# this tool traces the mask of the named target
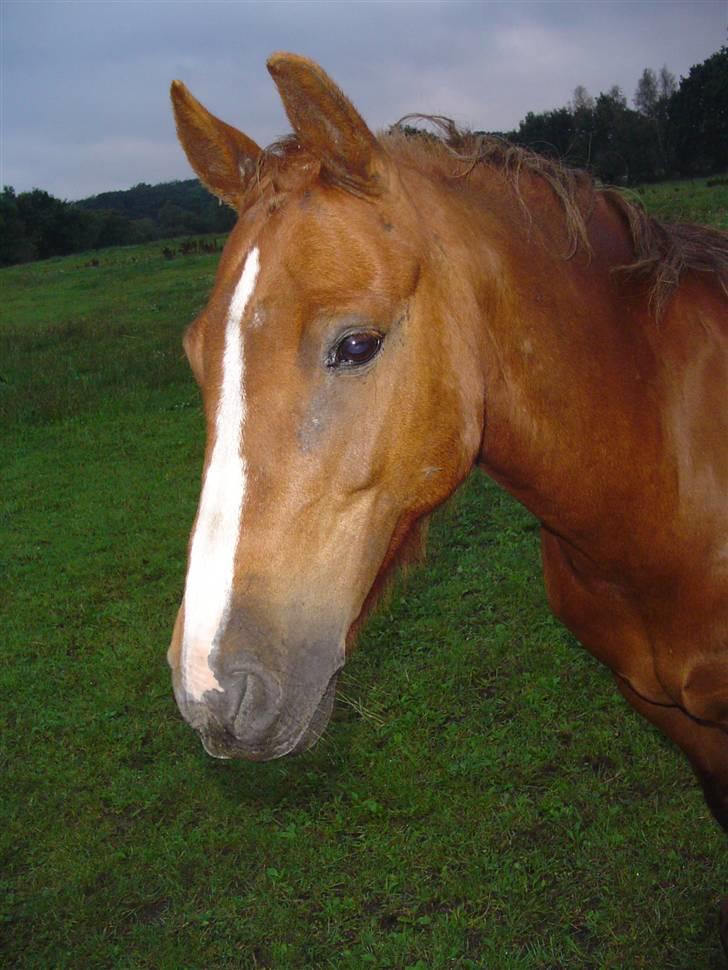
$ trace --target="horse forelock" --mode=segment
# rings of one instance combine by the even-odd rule
[[[380,191],[380,185],[375,181],[368,181],[353,175],[346,177],[340,172],[327,171],[322,165],[321,160],[308,150],[299,140],[295,134],[289,134],[273,142],[262,151],[257,162],[256,178],[260,189],[270,188],[275,196],[281,197],[298,190],[304,191],[320,181],[332,185],[358,197],[376,197]]]

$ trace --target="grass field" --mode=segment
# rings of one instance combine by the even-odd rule
[[[708,179],[694,179],[659,183],[642,186],[636,191],[649,211],[665,221],[692,221],[728,230],[728,175]]]
[[[717,903],[728,887],[725,838],[710,818],[684,759],[619,699],[609,677],[547,612],[540,574],[536,522],[480,475],[434,520],[428,564],[412,574],[371,622],[342,678],[333,722],[317,749],[298,758],[264,765],[210,760],[173,705],[165,653],[183,584],[186,543],[198,495],[203,436],[200,402],[180,350],[181,331],[207,299],[217,258],[209,254],[164,261],[160,245],[101,252],[98,267],[79,256],[3,270],[0,318],[1,650],[3,784],[0,875],[3,966],[47,968],[419,968],[716,970],[723,965],[715,932]]]

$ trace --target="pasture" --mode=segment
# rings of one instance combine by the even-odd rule
[[[548,613],[541,579],[536,522],[503,492],[477,474],[433,521],[427,563],[403,580],[368,625],[341,679],[333,723],[315,750],[291,760],[261,764],[213,761],[176,711],[165,656],[184,579],[185,550],[199,491],[204,429],[198,393],[181,352],[181,331],[205,303],[219,255],[200,252],[165,260],[161,242],[5,269],[0,314],[0,375],[2,619],[2,962],[23,967],[218,968],[628,968],[714,970],[724,965],[717,937],[717,904],[728,888],[725,837],[712,820],[684,758],[621,701],[609,676]],[[645,189],[643,199],[662,214],[690,215],[728,229],[728,187],[683,183]]]

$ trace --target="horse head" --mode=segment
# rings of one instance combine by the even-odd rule
[[[449,262],[450,254],[467,248],[467,239],[443,240],[453,230],[428,201],[426,179],[395,161],[343,94],[317,65],[301,57],[278,53],[267,62],[293,128],[293,135],[264,152],[248,137],[213,116],[175,81],[172,96],[180,141],[201,181],[239,215],[225,247],[209,303],[185,333],[184,348],[203,397],[207,434],[201,497],[190,541],[186,582],[169,652],[178,706],[212,755],[266,760],[306,749],[320,737],[332,710],[336,680],[360,625],[393,567],[415,548],[426,516],[455,490],[474,464],[482,435],[483,395],[481,372],[465,320],[475,311],[462,279]]]

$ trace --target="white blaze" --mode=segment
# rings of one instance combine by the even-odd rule
[[[247,256],[227,313],[221,387],[216,414],[214,447],[203,484],[197,520],[193,534],[184,597],[184,622],[182,652],[182,682],[187,695],[195,700],[201,699],[206,690],[222,690],[209,662],[216,635],[230,608],[235,558],[245,497],[247,472],[242,443],[246,413],[244,356],[241,323],[255,286],[259,269],[259,254],[256,246]]]

